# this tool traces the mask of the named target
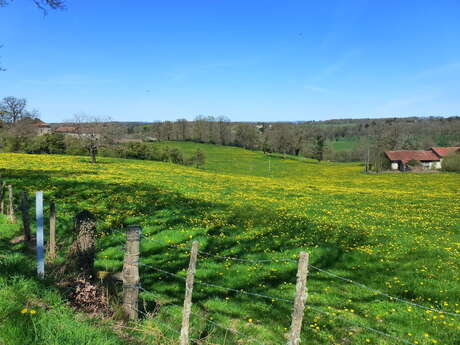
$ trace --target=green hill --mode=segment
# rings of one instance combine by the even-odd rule
[[[57,199],[59,214],[59,239],[69,238],[71,217],[84,207],[98,216],[100,231],[97,266],[100,270],[117,272],[121,269],[124,243],[123,223],[137,223],[143,226],[141,258],[142,310],[151,316],[135,326],[142,331],[125,331],[144,343],[174,344],[180,324],[180,312],[184,291],[183,279],[188,262],[188,249],[193,239],[199,241],[201,250],[193,299],[192,337],[202,344],[284,344],[290,320],[296,277],[296,259],[301,249],[309,252],[311,265],[330,274],[311,267],[308,282],[309,293],[302,335],[303,342],[310,344],[396,344],[395,336],[413,344],[456,344],[460,341],[458,317],[417,307],[403,301],[460,314],[458,298],[460,255],[460,175],[447,173],[365,175],[358,164],[321,163],[300,159],[270,158],[271,175],[268,171],[268,157],[261,153],[236,148],[186,143],[166,143],[191,152],[198,148],[206,152],[207,162],[203,170],[166,163],[103,158],[98,165],[89,164],[87,157],[8,154],[0,154],[0,174],[19,190],[44,190],[46,200]],[[355,284],[334,277],[329,274],[351,279]],[[400,299],[392,299],[376,292],[377,290]],[[220,329],[212,323],[222,325],[227,329]],[[63,243],[59,253],[66,252]]]

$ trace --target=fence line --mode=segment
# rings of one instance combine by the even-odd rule
[[[446,311],[434,308],[429,307],[397,297],[388,294],[375,289],[369,287],[361,283],[352,280],[347,278],[342,277],[332,273],[319,268],[312,265],[309,266],[314,269],[333,277],[344,281],[375,293],[386,297],[392,300],[396,300],[400,302],[408,304],[416,307],[435,312],[439,313],[454,316],[459,318],[460,314]]]
[[[195,282],[196,283],[203,285],[217,288],[241,294],[267,299],[274,301],[276,300],[291,303],[295,300],[290,300],[261,294],[252,292],[248,292],[241,289],[239,290],[205,282],[201,280],[196,279]],[[153,266],[140,263],[141,266],[144,266],[167,275],[184,280],[186,280],[186,278],[171,272],[163,270],[159,268]]]
[[[337,279],[342,280],[359,287],[370,291],[375,294],[380,295],[393,300],[426,310],[432,311],[437,313],[444,314],[456,317],[460,317],[460,314],[458,313],[446,311],[437,308],[429,307],[398,297],[394,296],[373,288],[361,283],[335,274],[325,270],[313,265],[309,264],[309,268],[310,267],[318,271],[326,274]],[[211,257],[215,257],[221,259],[236,261],[240,262],[257,263],[265,263],[270,262],[274,263],[279,262],[291,262],[295,263],[298,261],[291,259],[287,258],[275,259],[257,260],[237,258],[235,257],[217,255],[203,251],[199,250],[199,253]],[[183,250],[186,250],[186,248],[179,246],[166,243],[169,247],[176,248]],[[164,243],[158,240],[153,240],[147,237],[146,238],[152,241]]]
[[[238,335],[246,337],[247,335],[242,333],[235,329],[228,328],[212,320],[210,320],[206,318],[195,312],[191,311],[191,314],[204,321],[210,323],[219,328],[230,332],[238,334]],[[179,335],[181,335],[181,332],[172,328],[164,323],[160,322],[155,317],[154,321],[158,322],[173,331]],[[150,294],[153,296],[162,297],[162,296],[155,293],[147,290],[141,287],[138,288],[144,292]],[[250,338],[247,340],[253,341],[258,344],[261,345],[267,345],[265,344],[260,342],[256,339],[254,338]],[[140,313],[145,316],[149,317],[150,316],[146,313],[133,307],[133,311],[134,310]],[[170,304],[175,306],[179,308],[184,308],[178,304],[172,302],[168,304]],[[192,341],[195,340],[199,340],[197,339],[192,339]],[[138,330],[141,331],[143,330]]]
[[[150,317],[150,315],[138,309],[131,305],[130,307],[131,307],[133,311],[143,315],[144,316],[148,318]],[[181,333],[181,332],[171,327],[165,323],[161,322],[157,320],[155,321],[161,324],[170,330],[175,332],[180,335]],[[144,330],[140,330],[138,331],[142,331]]]
[[[411,345],[416,345],[416,344],[388,333],[369,327],[361,325],[361,324],[351,321],[343,317],[336,315],[332,315],[328,312],[322,310],[311,306],[308,306],[307,308],[319,313],[324,314],[343,321],[348,323],[354,326],[379,334],[383,336],[388,337],[403,343]]]
[[[338,315],[331,315],[331,313],[309,305],[305,308],[310,309],[318,313],[324,314],[343,321],[355,326],[380,335],[391,338],[403,343],[411,345],[417,345],[413,343],[406,340],[385,332],[378,330],[374,328],[365,326],[358,323],[356,323]],[[206,285],[210,285],[214,287],[217,287],[231,291],[263,298],[289,303],[294,302],[291,300],[270,296],[252,293],[248,293],[243,291],[238,290],[220,286],[214,284],[204,283]],[[148,265],[140,264],[171,276],[185,280],[185,278],[173,273]],[[149,291],[141,288],[142,291],[155,295],[155,293]],[[179,304],[171,303],[179,307]],[[192,312],[195,316],[197,314]]]
[[[235,329],[228,328],[219,324],[216,322],[208,319],[195,312],[191,311],[192,312],[190,313],[198,318],[210,323],[214,325],[219,328],[223,329],[232,333],[235,333],[242,336],[247,336],[247,335],[240,332]],[[163,297],[155,293],[147,290],[141,287],[140,288],[143,292],[153,295],[151,296]],[[264,345],[266,345],[253,338],[249,338],[249,340],[252,340],[259,344]],[[173,302],[169,303],[179,308],[183,307]]]

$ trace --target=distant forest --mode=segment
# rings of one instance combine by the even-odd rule
[[[188,141],[241,147],[252,150],[260,150],[268,153],[273,152],[314,158],[320,160],[347,161],[364,161],[368,159],[377,168],[383,164],[383,151],[388,150],[411,149],[426,149],[433,146],[455,146],[460,145],[460,117],[420,117],[365,119],[345,119],[322,121],[294,122],[231,122],[227,117],[198,116],[193,122],[183,119],[145,124],[126,124],[125,133],[126,137],[141,139],[145,141]]]

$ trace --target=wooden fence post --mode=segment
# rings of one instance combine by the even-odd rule
[[[50,206],[50,227],[49,232],[50,230],[49,247],[49,258],[53,261],[56,257],[56,206],[54,201],[51,201]]]
[[[193,241],[189,265],[187,273],[186,284],[186,288],[184,301],[183,312],[182,325],[180,339],[180,345],[189,345],[189,322],[191,310],[192,302],[192,297],[193,287],[195,275],[198,250],[199,243],[197,241]]]
[[[9,199],[8,208],[8,218],[11,223],[15,223],[16,221],[14,213],[13,198],[13,190],[12,185],[8,185],[8,195]]]
[[[7,182],[3,181],[2,182],[0,186],[0,214],[4,214],[4,190],[6,183]]]
[[[23,225],[24,240],[26,241],[30,241],[31,239],[30,227],[29,208],[29,203],[28,194],[26,191],[22,191],[21,200],[21,211],[22,215]]]
[[[138,320],[138,306],[139,284],[139,272],[140,242],[141,226],[129,226],[127,229],[126,244],[123,269],[122,275],[123,279],[123,309],[125,314],[129,320]]]
[[[44,231],[43,208],[43,192],[36,192],[36,240],[37,262],[37,273],[39,278],[44,278]]]
[[[308,263],[309,257],[307,253],[301,252],[299,258],[297,276],[296,290],[296,294],[294,303],[294,307],[292,315],[291,327],[289,335],[289,339],[287,345],[298,345],[300,342],[300,335],[302,324],[304,312],[305,304],[307,297],[307,286],[306,288],[308,269]]]

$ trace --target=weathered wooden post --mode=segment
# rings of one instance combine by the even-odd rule
[[[39,278],[44,278],[44,232],[43,209],[43,192],[36,192],[36,240],[37,262],[37,273]]]
[[[56,209],[55,202],[51,200],[50,207],[50,227],[49,232],[50,230],[49,247],[49,258],[53,261],[56,257]]]
[[[22,191],[21,200],[21,209],[23,226],[24,240],[26,241],[30,241],[31,239],[30,228],[29,207],[29,203],[28,194],[26,191]]]
[[[138,306],[139,284],[139,267],[140,245],[141,226],[128,226],[126,237],[126,244],[123,269],[122,273],[123,281],[123,309],[125,314],[129,320],[138,320]]]
[[[14,213],[13,198],[13,190],[12,185],[8,185],[8,195],[9,199],[8,208],[8,218],[11,223],[15,223],[16,221]]]
[[[5,209],[4,208],[4,190],[6,183],[7,182],[3,181],[2,182],[0,186],[0,214],[4,214]]]
[[[301,252],[299,258],[297,276],[296,290],[296,294],[295,298],[290,331],[289,335],[289,339],[287,345],[298,345],[300,342],[300,335],[304,312],[305,304],[307,297],[307,286],[306,288],[308,269],[308,263],[309,257],[307,253]]]
[[[182,325],[180,339],[180,345],[189,345],[189,322],[192,304],[192,297],[194,280],[196,269],[197,256],[198,252],[199,243],[197,241],[193,241],[192,247],[186,281],[185,299],[184,300],[183,312]]]

